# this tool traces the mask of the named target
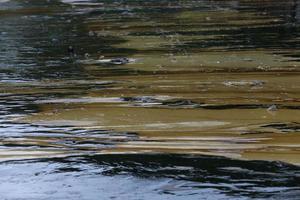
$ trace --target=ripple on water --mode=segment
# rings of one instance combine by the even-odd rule
[[[116,199],[127,198],[175,199],[183,199],[187,196],[191,199],[198,199],[199,197],[223,199],[246,199],[251,198],[276,199],[278,194],[282,197],[287,196],[291,199],[297,199],[299,192],[299,167],[277,162],[253,161],[239,161],[219,157],[152,154],[132,155],[118,154],[114,155],[101,155],[59,158],[25,161],[19,161],[0,163],[3,173],[0,179],[0,189],[4,198],[27,198],[34,199],[49,198],[80,199],[84,196],[90,199],[107,198],[114,196]],[[34,189],[38,186],[39,190]]]
[[[0,148],[0,176],[0,196],[5,199],[191,199],[297,199],[299,195],[299,167],[280,162],[253,161],[257,159],[266,160],[280,160],[291,163],[299,164],[299,39],[299,1],[214,1],[142,0],[128,1],[66,0],[12,1],[0,0]],[[266,111],[272,104],[276,107],[276,113]],[[74,52],[70,56],[68,46],[73,46]],[[227,156],[235,159],[219,157],[215,155]],[[195,156],[200,154],[212,156]]]

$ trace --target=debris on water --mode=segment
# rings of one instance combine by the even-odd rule
[[[101,58],[97,60],[93,59],[88,59],[79,61],[80,63],[85,64],[109,64],[118,65],[122,65],[134,62],[137,60],[135,59],[123,57],[117,58],[110,58],[104,59],[104,57],[99,57]]]
[[[267,111],[274,112],[278,110],[277,106],[275,105],[271,105],[268,109],[267,107]]]
[[[243,80],[239,81],[226,81],[222,83],[226,86],[236,86],[234,87],[241,86],[246,86],[255,87],[264,85],[266,83],[265,81],[257,80],[251,80],[245,81],[247,80]]]

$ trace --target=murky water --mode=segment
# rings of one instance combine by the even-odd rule
[[[0,0],[0,173],[0,199],[193,199],[297,199],[300,194],[300,41],[300,0],[290,0],[282,2],[272,0],[265,1],[253,0],[211,1],[206,0],[192,1],[166,0],[162,1],[124,0],[28,0]]]

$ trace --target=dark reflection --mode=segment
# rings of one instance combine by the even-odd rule
[[[17,5],[6,11],[2,11],[2,15],[0,19],[1,23],[1,31],[0,39],[2,44],[0,51],[3,53],[0,59],[1,70],[4,74],[8,67],[18,79],[29,80],[27,79],[55,78],[86,78],[88,75],[82,67],[75,61],[84,58],[84,54],[88,53],[94,56],[111,53],[118,54],[130,54],[130,50],[126,49],[111,48],[111,44],[117,44],[125,41],[114,36],[98,37],[89,37],[87,28],[84,23],[84,20],[87,16],[74,13],[69,5],[63,4],[58,1],[35,1],[19,2],[18,0]],[[70,57],[68,50],[68,46],[74,46],[75,58]]]
[[[147,136],[132,132],[97,129],[89,129],[80,126],[81,116],[70,125],[57,115],[58,125],[51,125],[17,121],[20,117],[42,112],[46,115],[62,114],[74,106],[62,101],[47,109],[47,101],[58,100],[62,98],[79,100],[87,96],[104,98],[112,96],[121,99],[118,103],[126,105],[130,110],[133,106],[151,109],[161,108],[170,109],[205,109],[211,111],[237,109],[266,109],[273,105],[272,98],[265,102],[249,103],[205,104],[206,92],[187,87],[186,91],[151,88],[151,83],[139,84],[147,76],[139,77],[134,75],[149,75],[153,76],[166,75],[192,75],[201,71],[197,62],[191,70],[183,64],[182,69],[177,71],[176,64],[161,68],[155,64],[168,55],[182,55],[187,56],[201,52],[217,53],[228,52],[237,53],[264,51],[260,56],[270,54],[286,56],[286,60],[279,58],[272,63],[281,62],[299,61],[300,15],[300,0],[279,1],[241,0],[201,0],[197,1],[163,0],[94,0],[86,1],[56,0],[18,0],[0,1],[0,81],[1,85],[0,106],[0,159],[32,158],[57,156],[84,155],[80,156],[26,161],[0,162],[0,197],[7,199],[104,199],[180,199],[226,199],[243,198],[298,199],[300,194],[299,181],[300,167],[278,162],[254,161],[243,161],[217,157],[164,154],[138,154],[94,155],[108,151],[122,151],[117,147],[125,143],[152,142],[141,138]],[[289,119],[283,122],[258,124],[259,130],[241,132],[241,134],[296,133],[300,130],[298,122],[293,122]],[[208,69],[209,72],[261,72],[267,69],[261,68],[239,66],[231,69],[223,65],[218,68]],[[293,105],[283,102],[275,105],[276,109],[299,110],[297,91],[296,85],[290,94],[283,94],[295,101]],[[160,36],[153,39],[153,45],[144,49],[143,36]],[[122,65],[96,63],[102,56],[116,61]],[[137,55],[141,57],[141,65],[130,67],[129,59]],[[166,95],[177,96],[169,101],[141,95]],[[253,81],[244,88],[264,87],[266,82]],[[223,98],[221,91],[217,88],[210,98]],[[132,75],[123,82],[112,79]],[[143,64],[143,60],[152,56],[154,61]],[[189,86],[178,78],[178,86]],[[129,47],[119,47],[127,42],[134,44]],[[246,64],[256,60],[250,58],[242,63]],[[299,71],[296,64],[292,69],[292,73]],[[281,72],[281,68],[274,66],[274,71]],[[121,63],[119,58],[123,58],[129,62]],[[100,108],[108,102],[96,104]],[[95,61],[87,64],[88,59]],[[75,103],[74,108],[80,106]],[[217,83],[211,80],[212,85]]]
[[[1,107],[0,116],[0,120],[8,118],[11,114],[12,116],[17,115],[21,115],[33,113],[38,111],[38,106],[34,104],[32,104],[32,100],[38,98],[34,96],[15,95],[11,95],[7,94],[9,95],[1,95],[0,98],[0,109]]]
[[[297,132],[300,131],[300,123],[294,122],[290,122],[292,123],[274,123],[261,126],[261,127],[270,128],[276,129],[281,131],[285,133],[293,132]]]
[[[165,178],[177,180],[178,181],[183,180],[187,182],[175,189],[179,190],[190,190],[190,196],[193,200],[193,192],[196,197],[197,193],[208,188],[215,189],[225,196],[235,198],[233,196],[257,198],[275,198],[281,195],[289,196],[289,199],[297,199],[300,191],[299,184],[300,178],[300,168],[295,166],[279,162],[255,161],[243,161],[233,160],[221,157],[199,156],[156,154],[141,154],[137,155],[133,154],[129,155],[118,154],[114,155],[99,155],[35,160],[28,162],[32,164],[45,163],[49,166],[43,169],[43,176],[49,176],[57,173],[68,174],[76,172],[76,176],[74,176],[73,181],[84,177],[86,173],[98,178],[101,183],[101,175],[110,176],[122,175],[123,176],[133,176],[153,180],[161,180]],[[161,188],[162,192],[169,194],[177,195],[175,191]],[[19,161],[17,162],[12,162],[16,167],[23,165],[29,161]],[[111,185],[112,188],[120,186]],[[5,163],[6,166],[11,163]]]
[[[267,1],[256,3],[252,1],[184,1],[115,1],[89,1],[93,3],[101,3],[94,6],[86,6],[74,3],[73,5],[59,1],[45,1],[10,1],[3,3],[3,8],[0,13],[1,32],[0,37],[1,44],[0,53],[1,77],[11,79],[69,78],[86,78],[91,75],[79,64],[69,57],[67,50],[69,46],[73,46],[78,59],[83,59],[86,52],[96,59],[101,55],[112,56],[122,56],[126,57],[138,52],[151,53],[161,51],[167,53],[194,52],[203,51],[246,50],[258,48],[284,50],[289,50],[281,54],[299,59],[298,51],[288,51],[292,49],[297,50],[299,45],[299,1],[293,0],[282,3],[275,3],[271,1]],[[163,37],[176,34],[183,35],[214,35],[219,37],[212,39],[185,41],[158,49],[146,50],[140,50],[112,47],[112,45],[125,42],[123,38],[110,34],[103,36],[91,32],[88,25],[91,21],[106,30],[120,30],[121,24],[136,21],[136,25],[131,25],[129,35],[158,35]],[[176,18],[178,14],[190,11],[195,13],[215,11],[215,15],[226,10],[254,14],[245,18],[226,17],[222,20],[215,20],[213,12],[207,22],[201,18],[195,21],[180,20]],[[129,69],[119,72],[126,74],[134,74]],[[231,20],[239,20],[240,24],[230,24]],[[259,20],[254,24],[248,24],[247,20]],[[142,24],[149,21],[155,23],[155,26]],[[200,27],[204,29],[192,31],[188,29]],[[6,71],[13,71],[13,75]],[[139,27],[144,27],[140,32]],[[125,26],[122,30],[126,30]]]

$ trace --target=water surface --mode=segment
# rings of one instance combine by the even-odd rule
[[[86,199],[175,199],[248,199],[252,198],[295,199],[299,196],[300,104],[299,38],[300,2],[296,0],[281,2],[269,0],[261,2],[257,0],[223,1],[160,1],[54,0],[26,1],[0,1],[0,149],[1,197],[5,199]],[[122,57],[129,60],[123,64],[106,61]],[[74,48],[74,55],[68,52],[69,45]]]

